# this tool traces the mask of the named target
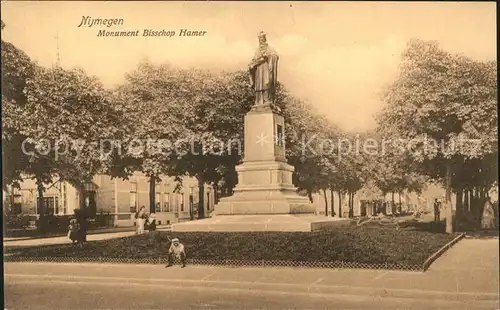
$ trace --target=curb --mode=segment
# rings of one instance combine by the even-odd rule
[[[422,270],[423,272],[427,271],[431,264],[445,252],[455,244],[459,241],[465,237],[465,233],[461,233],[461,234],[448,243],[442,247],[436,252],[429,257],[429,258],[425,260],[422,266]]]
[[[41,275],[37,276],[29,275],[4,274],[6,278],[23,278],[31,282],[33,278],[37,278],[52,282],[69,283],[99,283],[105,285],[114,285],[118,282],[123,285],[133,285],[170,286],[180,289],[199,289],[220,290],[275,293],[332,296],[362,296],[368,299],[379,298],[420,299],[463,302],[468,301],[485,302],[498,301],[498,294],[492,293],[470,292],[458,292],[436,291],[413,289],[394,289],[365,286],[367,287],[353,286],[328,285],[277,283],[253,282],[219,281],[204,280],[168,279],[136,279],[112,277],[85,277],[59,276]]]

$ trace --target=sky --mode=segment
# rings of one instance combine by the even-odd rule
[[[56,62],[58,49],[62,67],[82,67],[90,74],[98,76],[108,88],[123,81],[124,74],[134,69],[138,62],[146,58],[156,63],[168,62],[179,67],[197,67],[218,70],[246,69],[258,45],[257,33],[263,31],[267,33],[268,42],[280,56],[278,79],[295,95],[311,103],[317,112],[326,116],[334,123],[348,131],[362,131],[372,129],[375,125],[374,116],[382,107],[380,96],[383,87],[395,79],[405,45],[412,38],[438,41],[445,50],[483,61],[496,59],[496,3],[450,2],[209,2],[102,2],[96,1],[58,2],[31,2],[11,1],[2,3],[1,17],[7,27],[2,31],[2,39],[12,43],[23,50],[41,65],[50,66]],[[178,32],[182,29],[208,31],[204,37],[97,37],[99,29],[114,30],[173,30]],[[124,25],[111,27],[78,27],[84,15],[94,18],[122,18]]]

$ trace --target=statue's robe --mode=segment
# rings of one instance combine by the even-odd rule
[[[279,58],[276,52],[267,44],[264,46],[259,48],[256,52],[250,68],[250,76],[252,84],[255,90],[256,98],[256,105],[270,104],[274,104],[274,100],[276,91],[278,62]],[[265,61],[260,60],[264,57]]]

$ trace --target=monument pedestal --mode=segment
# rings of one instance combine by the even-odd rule
[[[322,216],[312,215],[272,214],[273,215],[225,215],[215,216],[211,218],[186,222],[172,225],[172,232],[271,232],[310,232],[328,229],[346,227],[351,225],[351,220],[343,218],[334,218]]]
[[[214,213],[218,215],[298,214],[315,214],[315,207],[310,203],[309,198],[298,195],[292,181],[294,167],[286,163],[284,140],[284,131],[285,125],[283,116],[274,108],[268,105],[260,105],[253,108],[245,117],[245,150],[244,162],[235,168],[238,174],[238,183],[234,190],[234,196],[222,198],[216,207]]]
[[[297,194],[292,182],[293,167],[283,162],[271,161],[258,161],[256,162],[246,162],[236,167],[239,182],[234,191],[233,196],[222,198],[215,208],[214,214],[219,215],[284,214],[311,214],[315,213],[315,208],[310,202],[308,198]]]
[[[216,206],[212,218],[176,224],[171,227],[174,232],[202,231],[206,232],[223,231],[241,232],[262,231],[303,231],[308,232],[322,229],[329,227],[341,226],[350,224],[349,220],[319,216],[315,215],[315,206],[305,197],[298,194],[292,182],[293,166],[287,164],[285,156],[284,133],[285,124],[283,116],[270,105],[256,105],[245,117],[244,145],[245,156],[242,164],[236,167],[238,175],[238,183],[234,190],[233,196],[222,198]]]

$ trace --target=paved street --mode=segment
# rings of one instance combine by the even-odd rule
[[[51,281],[26,279],[6,283],[5,293],[7,297],[5,305],[6,309],[374,309],[496,309],[494,303],[488,302],[431,301],[396,298],[374,298],[369,296],[355,295],[336,295],[271,292],[236,289],[190,288],[184,288],[173,285],[157,284],[136,284],[132,282],[117,282]]]

